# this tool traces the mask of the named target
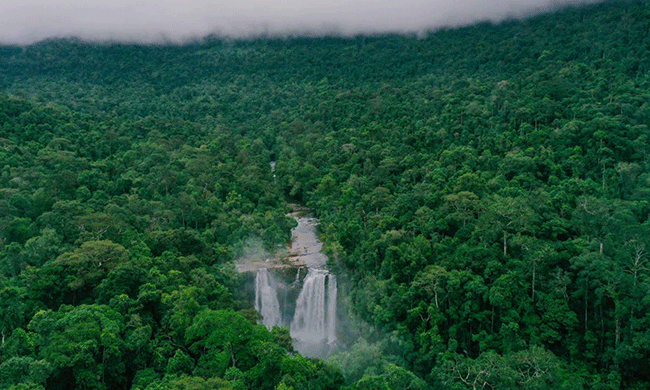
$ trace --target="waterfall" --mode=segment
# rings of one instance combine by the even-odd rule
[[[271,329],[274,325],[289,326],[290,333],[294,341],[294,348],[306,357],[324,357],[336,350],[337,320],[337,300],[338,292],[336,276],[328,272],[327,265],[327,257],[322,251],[322,244],[315,235],[319,220],[305,214],[306,210],[298,207],[292,215],[299,225],[292,229],[292,241],[286,258],[264,263],[258,262],[254,264],[256,266],[254,307],[263,318],[260,323]]]
[[[298,285],[300,283],[300,279],[301,271],[303,268],[303,266],[299,266],[297,270],[295,279],[292,285]]]
[[[330,273],[328,276],[329,280],[328,287],[328,314],[327,318],[328,322],[327,332],[327,338],[328,344],[332,344],[336,339],[335,335],[336,333],[336,320],[337,298],[337,288],[336,277]]]
[[[311,344],[333,343],[335,341],[336,319],[336,309],[337,289],[335,276],[324,271],[313,269],[309,269],[304,281],[302,289],[296,302],[296,307],[294,317],[290,327],[291,335],[300,342]]]
[[[255,282],[256,283],[255,296],[255,308],[264,318],[260,321],[269,329],[276,325],[281,325],[282,318],[275,284],[266,268],[261,268],[257,270]]]

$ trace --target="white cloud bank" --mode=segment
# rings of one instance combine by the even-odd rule
[[[586,1],[572,0],[0,0],[0,43],[26,44],[52,37],[77,37],[90,40],[115,40],[131,42],[178,42],[214,33],[225,37],[245,37],[264,34],[275,35],[300,34],[322,35],[331,34],[351,35],[361,33],[406,32],[419,32],[447,26],[455,26],[485,20],[499,21],[511,17],[521,17],[560,6]]]

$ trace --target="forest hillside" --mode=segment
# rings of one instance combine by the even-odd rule
[[[53,39],[26,46],[0,46],[0,389],[216,389],[644,389],[650,386],[650,7],[649,1],[606,1],[525,19],[436,31],[423,36],[394,35],[226,40],[213,37],[180,45],[142,45]],[[288,241],[294,220],[286,216],[289,202],[300,202],[314,211],[333,267],[348,280],[345,298],[350,315],[372,330],[327,362],[296,354],[287,328],[266,329],[239,290],[242,281],[232,265],[247,241],[255,238],[270,252]],[[274,179],[269,162],[277,162]]]

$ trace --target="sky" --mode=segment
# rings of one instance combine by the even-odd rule
[[[347,35],[395,32],[402,33],[421,33],[439,28],[463,25],[485,20],[498,21],[508,18],[518,18],[553,9],[562,5],[596,1],[593,0],[325,0],[0,0],[0,43],[27,44],[53,37],[76,37],[87,40],[134,42],[144,43],[179,42],[203,37],[210,34],[236,38],[264,35]]]

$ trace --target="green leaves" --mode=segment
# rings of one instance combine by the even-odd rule
[[[78,307],[64,306],[58,311],[42,311],[36,314],[27,328],[37,334],[37,356],[52,366],[51,380],[56,381],[71,377],[77,387],[107,388],[123,383],[125,367],[122,355],[124,351],[123,335],[124,327],[123,317],[107,306],[91,305],[83,305]]]
[[[0,348],[0,375],[13,386],[33,387],[61,383],[100,388],[222,388],[335,388],[341,385],[336,369],[294,355],[285,329],[267,332],[231,310],[244,304],[228,263],[253,236],[267,252],[285,244],[294,222],[285,216],[285,196],[302,200],[320,219],[330,258],[350,269],[352,310],[391,335],[391,349],[401,366],[380,365],[362,374],[361,359],[349,358],[343,370],[365,388],[421,388],[406,367],[438,387],[465,388],[480,384],[525,388],[587,386],[647,387],[649,307],[647,238],[649,182],[648,125],[648,12],[646,4],[610,2],[502,24],[481,24],[414,37],[397,35],[376,37],[263,39],[226,42],[215,39],[173,46],[103,45],[59,39],[23,48],[5,48],[0,59],[0,83],[13,94],[51,103],[44,105],[0,94],[0,331],[5,342]],[[375,346],[364,345],[380,361]],[[274,177],[269,162],[277,162]]]
[[[29,384],[33,386],[41,385],[45,385],[47,379],[50,375],[53,369],[51,364],[45,360],[36,360],[31,357],[20,356],[7,359],[0,365],[0,383],[8,387],[12,385],[25,384]]]
[[[491,352],[482,353],[477,359],[472,359],[456,354],[446,354],[440,369],[436,369],[436,376],[444,385],[454,389],[466,389],[490,387],[505,389],[544,389],[549,388],[576,389],[582,386],[580,378],[572,377],[565,371],[557,357],[550,352],[540,347],[532,347],[527,350],[523,350],[519,352],[501,355]]]
[[[63,267],[66,278],[68,287],[73,290],[82,289],[86,291],[92,286],[96,285],[108,273],[120,265],[120,263],[126,260],[128,252],[124,247],[107,240],[102,241],[91,241],[83,243],[81,247],[72,252],[68,252],[58,257],[53,264],[54,267]]]

